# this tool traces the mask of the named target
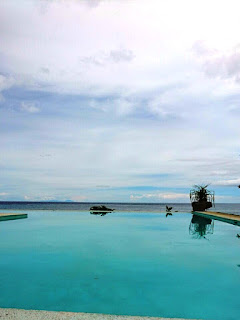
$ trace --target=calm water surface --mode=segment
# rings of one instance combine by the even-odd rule
[[[100,203],[90,202],[92,203],[82,202],[25,202],[21,201],[17,202],[8,202],[0,201],[0,210],[25,210],[46,210],[63,211],[61,210],[70,211],[87,211],[92,206],[97,205]],[[113,208],[117,211],[124,212],[165,212],[166,207],[166,203],[101,203],[108,207]],[[214,211],[226,212],[234,214],[240,214],[240,204],[232,204],[217,203],[214,208],[208,209]],[[177,211],[186,213],[187,212],[191,212],[192,208],[190,203],[170,203],[168,205],[173,207],[173,211],[177,210]]]
[[[209,319],[238,320],[240,307],[239,295],[240,281],[240,240],[235,235],[240,232],[239,227],[217,221],[203,225],[190,224],[193,216],[189,213],[174,213],[166,218],[164,213],[134,212],[115,212],[102,216],[93,215],[86,211],[24,211],[29,214],[28,219],[0,222],[0,307],[90,312],[116,314]]]

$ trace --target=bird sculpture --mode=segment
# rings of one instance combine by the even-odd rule
[[[172,215],[171,211],[172,209],[172,207],[168,207],[166,204],[166,218],[168,215]]]

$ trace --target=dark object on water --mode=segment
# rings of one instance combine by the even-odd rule
[[[212,223],[212,219],[207,218],[203,217],[193,214],[191,221],[191,223],[206,224],[204,225],[210,224]]]
[[[178,210],[173,211],[176,212],[178,212]]]
[[[106,212],[107,211],[108,212],[113,211],[116,209],[112,209],[105,207],[107,206],[101,205],[99,206],[93,206],[89,209],[95,211],[102,211]]]
[[[204,201],[200,202],[192,202],[192,205],[193,211],[206,211],[204,210],[208,209],[212,207],[212,202],[208,201]]]
[[[196,238],[205,238],[206,240],[205,235],[208,234],[213,234],[214,227],[214,223],[212,219],[207,218],[196,215],[193,214],[190,225],[189,226],[189,233],[195,237]]]
[[[240,185],[238,185],[238,188],[240,188]]]
[[[239,238],[240,238],[240,234],[237,234],[236,237]]]
[[[96,211],[97,212],[94,211],[89,213],[91,214],[104,216],[110,212]]]
[[[173,207],[168,207],[166,204],[166,211],[169,212],[171,211]]]
[[[166,218],[168,215],[172,215],[171,211],[172,209],[172,207],[168,207],[166,204]]]
[[[172,216],[172,213],[171,212],[167,212],[166,214],[166,218],[169,214],[170,215]]]
[[[190,190],[190,199],[192,203],[193,212],[194,211],[204,211],[207,209],[212,207],[212,204],[214,204],[214,192],[207,189],[208,185],[202,186],[204,185],[196,185],[195,184],[194,189]]]

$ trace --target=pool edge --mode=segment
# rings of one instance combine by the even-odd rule
[[[193,320],[195,319],[175,318],[152,317],[144,316],[132,316],[103,314],[93,313],[71,312],[46,311],[44,310],[27,310],[23,309],[5,308],[0,308],[0,318],[5,320],[49,320],[91,320],[122,320],[120,319],[129,320]]]

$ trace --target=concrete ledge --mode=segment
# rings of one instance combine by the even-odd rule
[[[173,318],[168,318],[150,317],[130,316],[108,315],[103,314],[87,313],[65,312],[44,311],[32,310],[14,309],[0,308],[0,319],[3,320],[175,320],[185,320],[187,319]]]
[[[200,216],[212,219],[217,220],[231,224],[240,226],[240,215],[237,215],[225,213],[220,212],[206,211],[193,211],[192,213]]]

